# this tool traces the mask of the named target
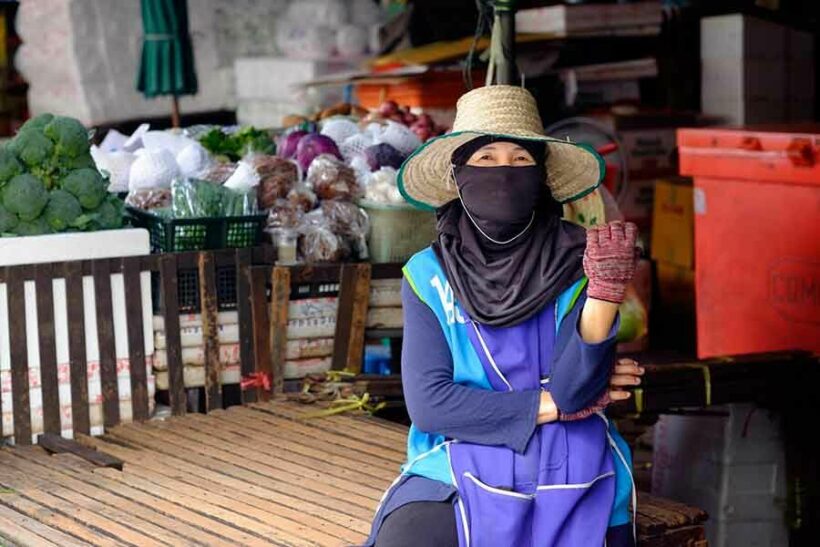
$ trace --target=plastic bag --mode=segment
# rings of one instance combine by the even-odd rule
[[[299,167],[293,162],[276,156],[264,155],[255,155],[245,159],[255,168],[260,178],[259,189],[259,206],[263,209],[268,209],[278,200],[286,197],[299,181]]]
[[[286,198],[294,205],[299,208],[304,212],[308,212],[316,208],[318,202],[318,198],[314,192],[305,184],[300,184],[291,189]]]
[[[251,164],[243,160],[238,162],[237,167],[233,174],[224,182],[224,187],[238,192],[247,193],[258,186],[260,182],[260,176]]]
[[[219,162],[211,165],[204,171],[198,174],[196,178],[200,180],[203,180],[219,184],[223,184],[227,181],[237,168],[237,163],[219,163]]]
[[[161,208],[167,208],[171,206],[171,189],[144,189],[142,190],[133,190],[129,192],[124,202],[133,207],[144,210],[151,210]]]
[[[300,225],[305,212],[300,207],[289,200],[285,199],[277,199],[272,205],[269,210],[267,221],[266,225],[268,229],[291,228],[295,228]]]
[[[327,200],[322,203],[321,208],[330,228],[336,235],[341,237],[349,244],[354,257],[362,260],[368,258],[368,250],[366,240],[369,228],[369,220],[367,214],[362,209],[352,202],[336,200]]]
[[[389,167],[385,167],[369,174],[366,179],[365,199],[375,202],[385,204],[403,204],[406,202],[399,190],[397,184],[397,170]]]
[[[313,190],[320,199],[354,199],[362,194],[362,189],[357,180],[355,171],[331,155],[321,155],[312,162],[308,170],[307,181]]]
[[[252,215],[258,212],[255,188],[248,192],[237,191],[206,181],[191,179],[179,179],[172,184],[171,191],[171,213],[174,218],[196,218]]]

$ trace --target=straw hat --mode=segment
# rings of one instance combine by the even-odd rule
[[[465,94],[458,100],[456,116],[452,132],[430,140],[414,152],[401,166],[398,176],[399,189],[408,202],[423,209],[434,209],[458,197],[452,173],[451,158],[453,152],[464,143],[483,135],[544,141],[549,148],[546,164],[547,184],[554,198],[562,204],[582,197],[600,185],[605,170],[603,161],[597,153],[585,145],[546,137],[533,95],[519,86],[493,85],[476,89]]]

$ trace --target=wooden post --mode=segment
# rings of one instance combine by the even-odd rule
[[[171,116],[172,128],[180,128],[180,118],[179,101],[178,96],[172,94]]]
[[[184,415],[186,411],[186,400],[183,365],[181,358],[181,343],[178,305],[177,272],[176,256],[172,254],[165,254],[160,257],[160,278],[162,305],[166,342],[166,349],[168,364],[169,394],[171,407],[173,415]]]
[[[85,330],[83,271],[83,262],[74,261],[65,263],[64,270],[66,290],[69,345],[69,353],[72,413],[72,429],[75,433],[90,434],[90,425],[88,391],[88,375]]]
[[[211,252],[200,252],[198,258],[200,300],[205,361],[205,380],[206,412],[222,408],[222,367],[219,352],[219,332],[214,257]]]
[[[149,404],[148,400],[147,377],[142,307],[142,295],[140,257],[124,258],[121,264],[123,275],[125,291],[125,304],[131,387],[132,409],[132,416],[135,421],[143,421],[148,419]]]
[[[35,280],[38,338],[42,400],[43,428],[44,432],[60,435],[62,430],[61,425],[56,348],[54,312],[51,264],[37,264],[35,268]]]
[[[10,346],[14,437],[16,445],[31,445],[32,435],[30,409],[27,342],[24,279],[18,267],[6,267],[6,284],[7,288]]]
[[[273,393],[281,393],[283,389],[283,379],[285,364],[287,339],[289,302],[291,290],[290,269],[286,267],[278,266],[273,268],[271,277],[272,291],[270,314],[270,338],[271,360],[273,379]]]
[[[112,299],[109,261],[105,260],[93,260],[92,265],[92,273],[94,280],[94,286],[96,306],[96,317],[99,353],[101,388],[103,400],[103,422],[106,429],[117,425],[120,421],[116,353],[113,320],[114,322]]]
[[[255,360],[255,373],[272,374],[271,352],[269,334],[270,325],[268,316],[267,293],[266,288],[267,276],[267,267],[252,267],[248,269],[253,330],[253,349]],[[256,395],[258,400],[267,401],[271,395],[257,384]]]
[[[252,260],[252,253],[251,249],[244,248],[235,250],[235,257],[237,296],[237,306],[239,334],[240,365],[241,377],[246,378],[255,372],[255,362],[253,338],[253,320],[249,270]],[[241,392],[242,402],[246,404],[257,401],[257,390],[243,389]]]
[[[371,269],[370,264],[346,264],[342,266],[337,317],[332,365],[332,370],[346,370],[356,373],[361,372],[364,348],[364,341],[370,289]]]

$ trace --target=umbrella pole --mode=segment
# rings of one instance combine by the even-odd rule
[[[177,95],[172,95],[172,104],[171,119],[173,128],[180,128],[180,120],[179,103]]]
[[[495,0],[496,22],[499,26],[501,47],[501,58],[497,60],[497,65],[496,69],[497,73],[496,79],[498,84],[514,85],[518,85],[519,77],[515,61],[516,57],[515,30],[515,0]]]

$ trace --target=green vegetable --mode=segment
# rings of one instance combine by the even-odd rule
[[[17,225],[19,221],[16,215],[8,211],[0,203],[0,234],[5,233],[12,233]]]
[[[22,173],[24,168],[17,159],[14,154],[8,151],[4,148],[0,148],[0,188],[2,188],[6,182],[15,176]]]
[[[107,184],[99,172],[94,169],[88,168],[82,168],[70,172],[60,183],[61,188],[72,194],[77,198],[84,209],[89,210],[93,210],[100,206],[107,193]]]
[[[231,161],[236,161],[249,152],[255,152],[272,155],[275,151],[275,145],[267,132],[248,126],[232,134],[227,134],[219,128],[215,128],[203,134],[199,139],[200,144],[213,154],[217,156],[225,156]]]
[[[90,153],[78,156],[74,158],[67,159],[64,164],[65,168],[71,170],[84,168],[97,169],[96,164],[92,157]]]
[[[109,195],[103,202],[90,216],[94,217],[90,225],[91,229],[117,229],[122,227],[124,215],[124,205],[123,201],[113,195]]]
[[[42,235],[52,233],[52,229],[43,217],[39,217],[33,220],[27,221],[20,220],[15,230],[16,234],[22,236],[31,236]]]
[[[49,200],[43,212],[43,217],[54,231],[64,231],[74,226],[79,217],[84,213],[78,200],[71,194],[64,190],[57,189],[50,193]]]
[[[13,153],[28,166],[32,167],[40,165],[46,162],[51,156],[54,150],[53,143],[34,127],[26,130],[21,130],[7,145],[9,151]]]
[[[43,134],[51,140],[55,145],[55,152],[57,156],[65,158],[75,158],[87,154],[90,148],[88,133],[85,127],[77,119],[61,116],[55,116],[43,129]]]
[[[49,113],[45,113],[37,116],[26,121],[20,129],[20,132],[30,129],[35,129],[41,133],[45,126],[54,119],[54,115]]]
[[[2,204],[8,211],[17,215],[21,221],[31,221],[38,217],[47,203],[49,196],[43,183],[33,175],[27,173],[18,175],[11,179],[2,190]]]

